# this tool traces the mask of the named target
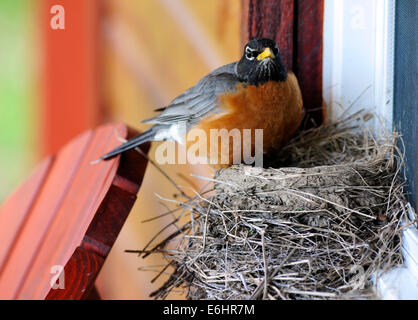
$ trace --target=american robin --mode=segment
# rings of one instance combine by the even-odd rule
[[[142,121],[147,124],[153,124],[152,127],[101,157],[99,160],[108,160],[123,152],[127,151],[149,141],[158,141],[171,140],[183,143],[183,138],[179,136],[179,123],[187,123],[187,131],[191,128],[200,128],[209,134],[209,130],[214,129],[240,130],[247,129],[263,129],[263,152],[269,152],[274,149],[278,149],[289,141],[300,125],[302,118],[302,97],[297,78],[293,73],[287,71],[276,44],[273,40],[265,38],[258,38],[250,41],[246,44],[242,58],[236,62],[220,67],[204,77],[195,85],[174,99],[168,106],[155,110],[160,112],[158,116]],[[232,153],[231,151],[227,165],[232,163]]]

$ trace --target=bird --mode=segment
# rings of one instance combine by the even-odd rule
[[[242,129],[263,129],[263,154],[278,150],[290,140],[299,127],[303,116],[303,105],[302,96],[298,81],[294,73],[287,70],[276,42],[267,38],[256,38],[249,41],[244,47],[243,54],[240,60],[220,67],[216,69],[201,79],[193,86],[178,96],[166,106],[155,110],[160,114],[141,122],[154,125],[147,130],[122,144],[101,157],[97,161],[108,160],[122,153],[137,147],[144,143],[152,141],[173,141],[184,143],[179,133],[179,123],[186,124],[187,131],[193,128],[198,128],[209,134],[211,129],[225,129],[230,130],[238,128],[242,133]],[[226,163],[217,166],[221,167],[231,165],[233,160],[231,152]],[[219,150],[218,159],[220,159],[223,151]],[[251,148],[254,152],[254,141]]]

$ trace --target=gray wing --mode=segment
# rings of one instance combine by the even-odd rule
[[[143,123],[152,124],[173,124],[181,121],[185,121],[191,124],[198,122],[203,117],[207,115],[211,112],[217,112],[218,96],[226,92],[235,90],[236,86],[239,82],[235,72],[236,62],[224,66],[217,69],[203,78],[194,86],[177,97],[165,108],[158,110],[163,110],[160,114],[152,118],[142,121]]]

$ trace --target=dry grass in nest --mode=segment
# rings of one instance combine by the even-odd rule
[[[263,169],[240,165],[231,167],[218,172],[215,179],[209,179],[214,186],[201,191],[186,201],[177,203],[176,215],[172,225],[176,225],[176,231],[148,251],[148,246],[141,252],[145,255],[162,252],[169,263],[160,273],[167,272],[169,266],[174,268],[165,284],[152,295],[163,300],[173,290],[185,289],[188,299],[323,299],[376,298],[370,276],[380,270],[388,270],[403,263],[400,248],[400,227],[405,201],[399,175],[402,159],[392,137],[375,137],[363,127],[368,114],[359,113],[345,120],[301,133],[270,162],[275,164],[275,169]],[[186,223],[177,227],[179,217],[187,215]],[[173,248],[166,247],[173,239],[177,241]]]

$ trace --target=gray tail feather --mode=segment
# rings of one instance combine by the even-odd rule
[[[153,127],[143,133],[136,136],[118,147],[106,154],[99,158],[99,162],[101,160],[109,160],[114,157],[120,154],[121,153],[125,152],[139,146],[144,143],[150,141],[154,138],[155,134],[155,131]]]

